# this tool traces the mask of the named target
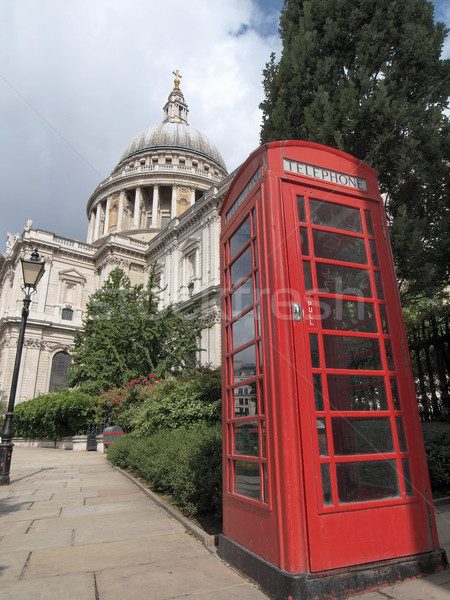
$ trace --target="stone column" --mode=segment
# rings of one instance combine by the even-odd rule
[[[118,216],[117,227],[116,231],[118,232],[123,230],[123,222],[124,208],[126,196],[125,191],[122,190],[120,193],[119,200]]]
[[[190,194],[190,206],[193,206],[195,203],[195,188],[192,188]]]
[[[92,243],[94,234],[95,224],[95,213],[92,209],[89,222],[88,234],[87,239],[87,243]]]
[[[158,227],[158,223],[159,201],[159,189],[158,185],[154,185],[153,190],[152,217],[151,226],[152,228],[156,228]]]
[[[177,190],[176,186],[172,186],[172,190],[171,207],[171,219],[172,219],[177,216],[176,209],[176,200]]]
[[[103,235],[107,235],[109,232],[109,221],[110,207],[111,199],[110,195],[107,199],[106,203],[105,214],[105,219],[104,224]]]
[[[93,241],[97,240],[99,237],[99,233],[101,217],[101,204],[100,201],[97,205],[96,210],[95,220],[94,235]]]
[[[48,289],[50,279],[50,275],[52,267],[52,261],[45,261],[45,271],[37,289],[37,298],[38,296],[37,309],[40,314],[45,314],[46,303],[47,299]]]
[[[137,187],[135,191],[134,211],[133,220],[133,229],[140,229],[140,218],[142,202],[143,198],[142,193],[142,187]]]

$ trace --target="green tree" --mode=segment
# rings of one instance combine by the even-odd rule
[[[283,44],[281,57],[278,63],[273,54],[263,73],[264,99],[260,106],[263,111],[261,143],[281,139],[303,139],[335,147],[360,159],[379,171],[380,190],[384,195],[402,301],[407,302],[441,293],[449,282],[450,246],[449,236],[450,124],[443,111],[447,108],[450,88],[450,60],[441,60],[442,46],[448,31],[442,23],[435,24],[433,3],[424,0],[285,0],[280,20],[280,32]]]
[[[139,376],[153,373],[158,377],[163,377],[173,373],[192,372],[189,364],[193,353],[198,350],[198,340],[202,326],[198,316],[180,314],[172,305],[158,311],[158,295],[161,290],[156,284],[154,268],[152,271],[146,289],[141,285],[132,286],[129,279],[120,268],[116,268],[110,274],[104,285],[91,296],[87,304],[87,312],[83,330],[76,333],[69,380],[71,386],[78,385],[86,390],[99,391],[122,385]]]

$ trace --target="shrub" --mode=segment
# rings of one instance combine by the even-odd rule
[[[141,436],[147,436],[159,430],[188,427],[199,422],[218,423],[221,419],[221,380],[219,371],[199,374],[185,378],[162,381],[144,390],[146,395],[141,405],[137,407],[132,416],[131,423],[134,432]]]
[[[433,490],[441,490],[446,488],[450,489],[450,431],[425,430],[423,434],[431,486]]]
[[[60,390],[61,391],[39,396],[31,400],[17,404],[14,413],[14,427],[16,436],[31,438],[48,438],[54,440],[86,430],[95,420],[95,408],[97,403],[96,399],[79,391]]]
[[[156,492],[170,495],[174,503],[187,516],[202,516],[221,517],[222,497],[222,465],[221,426],[199,423],[187,429],[161,430],[148,437],[137,437],[133,435],[120,436],[119,440],[109,447],[107,457],[111,463],[121,468],[129,470],[141,478]]]

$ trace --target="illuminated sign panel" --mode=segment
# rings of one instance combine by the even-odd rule
[[[367,191],[367,180],[352,175],[334,171],[317,166],[291,160],[284,158],[284,169],[288,171],[309,177],[322,180],[327,182],[345,186],[360,190]]]
[[[242,192],[237,199],[233,204],[226,214],[226,219],[227,221],[231,218],[247,197],[255,184],[259,180],[261,176],[261,169],[259,168],[254,174]]]

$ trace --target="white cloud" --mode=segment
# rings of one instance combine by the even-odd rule
[[[170,4],[143,0],[2,0],[0,11],[0,131],[3,147],[0,176],[0,199],[2,231],[20,231],[27,217],[32,218],[35,226],[73,237],[84,238],[87,230],[85,211],[86,202],[100,180],[112,171],[128,141],[141,130],[162,121],[162,108],[173,85],[172,71],[178,68],[182,74],[181,87],[190,109],[189,122],[215,142],[230,169],[236,168],[259,143],[260,114],[257,107],[262,98],[261,72],[272,50],[279,49],[278,36],[265,37],[256,33],[255,28],[262,24],[254,0],[171,0]]]

